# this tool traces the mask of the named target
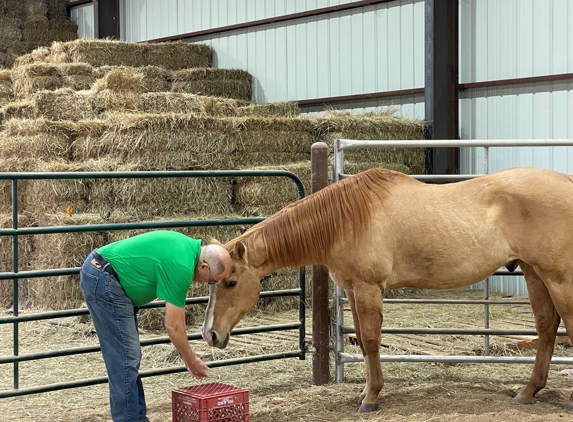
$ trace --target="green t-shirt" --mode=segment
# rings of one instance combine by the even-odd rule
[[[99,254],[109,261],[118,275],[121,284],[134,306],[140,306],[158,298],[162,299],[178,307],[184,307],[189,288],[192,283],[195,269],[201,250],[201,241],[189,237],[175,231],[153,231],[109,244],[98,249]]]

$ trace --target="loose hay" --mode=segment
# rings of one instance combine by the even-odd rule
[[[251,97],[252,76],[247,72],[239,69],[224,69],[210,68],[208,69],[185,69],[174,72],[172,76],[172,91],[229,98],[246,101],[249,101]]]
[[[87,256],[93,249],[101,246],[107,242],[106,232],[81,232],[78,233],[44,234],[35,236],[35,255],[31,262],[34,269],[50,269],[80,267]],[[34,306],[55,310],[77,308],[84,301],[79,286],[79,275],[35,279],[30,281],[30,289]],[[98,214],[75,214],[71,216],[63,212],[56,214],[46,214],[39,219],[39,225],[44,226],[57,226],[102,224],[106,221]]]
[[[11,42],[20,41],[22,37],[22,31],[21,29],[22,25],[22,20],[14,17],[7,17],[0,14],[0,39],[2,39],[6,42]]]
[[[232,154],[236,148],[237,127],[232,121],[187,115],[164,114],[160,115],[144,115],[114,114],[101,121],[83,121],[78,123],[78,137],[73,148],[76,161],[107,156],[135,164],[147,170],[183,170],[233,168],[234,160]]]

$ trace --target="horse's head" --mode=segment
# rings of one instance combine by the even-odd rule
[[[202,335],[209,345],[221,348],[225,348],[229,340],[230,332],[247,312],[254,308],[259,298],[261,273],[256,261],[240,240],[227,247],[232,259],[232,268],[227,278],[210,286],[209,302],[206,310],[205,319],[202,328]],[[220,243],[211,238],[210,243]]]

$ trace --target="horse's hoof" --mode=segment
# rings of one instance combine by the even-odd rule
[[[359,412],[362,413],[373,412],[379,410],[379,406],[378,403],[373,404],[369,404],[363,403],[360,405]]]
[[[564,406],[564,410],[567,412],[573,412],[573,402],[567,402]]]
[[[535,400],[534,399],[530,399],[524,396],[520,393],[511,400],[515,403],[528,405],[530,404],[534,404],[535,402]]]
[[[362,403],[366,395],[365,394],[361,394],[358,398],[358,404],[359,406],[363,404]]]

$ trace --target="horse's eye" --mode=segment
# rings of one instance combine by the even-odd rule
[[[227,287],[231,287],[229,288],[236,286],[237,282],[238,281],[230,281],[227,283]]]

